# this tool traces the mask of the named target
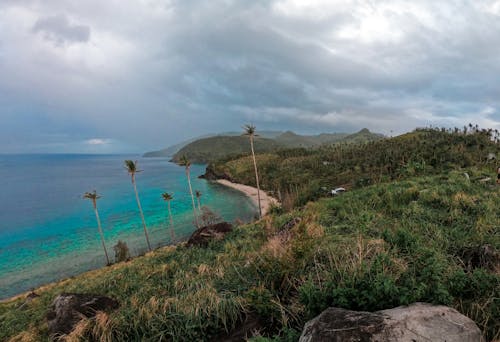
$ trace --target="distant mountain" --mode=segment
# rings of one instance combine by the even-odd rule
[[[353,134],[348,135],[341,139],[340,142],[351,143],[361,143],[370,141],[374,141],[382,139],[385,137],[383,134],[375,133],[370,132],[368,129],[364,128],[358,132]]]
[[[160,150],[147,152],[143,154],[143,157],[172,157],[176,153],[182,148],[192,142],[200,139],[204,137],[196,137],[168,147]]]
[[[238,136],[242,134],[241,132],[224,132],[222,133],[214,134],[210,134],[196,137],[179,143],[165,148],[160,150],[147,152],[143,154],[143,157],[172,157],[180,150],[185,146],[195,141],[206,138],[220,136]],[[259,136],[264,138],[273,139],[277,137],[283,133],[282,131],[263,131],[259,132]]]
[[[339,133],[325,133],[317,135],[299,135],[291,131],[283,132],[259,132],[259,136],[256,138],[255,149],[257,153],[274,151],[278,149],[295,148],[311,148],[338,143],[359,143],[383,139],[383,135],[370,132],[368,129],[363,129],[355,134]],[[250,153],[248,138],[239,133],[234,135],[230,132],[224,134],[195,140],[179,149],[173,156],[172,161],[178,161],[181,155],[186,155],[192,162],[199,163],[204,163],[232,156]]]
[[[216,160],[230,156],[234,156],[248,153],[250,149],[248,137],[239,135],[237,136],[216,136],[207,138],[199,139],[183,147],[173,156],[172,160],[175,162],[179,161],[180,157],[184,155],[193,163],[207,163],[205,162]],[[259,136],[255,138],[255,151],[258,153],[273,151],[280,148],[282,146],[272,139],[264,138]]]

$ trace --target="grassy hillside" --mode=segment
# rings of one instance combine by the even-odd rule
[[[500,187],[475,181],[483,173],[473,167],[432,176],[411,177],[407,180],[361,188],[334,198],[325,198],[284,214],[273,214],[254,224],[240,226],[223,241],[215,242],[204,248],[180,246],[160,249],[126,263],[121,263],[36,290],[40,296],[22,307],[23,299],[0,304],[0,340],[23,341],[42,341],[48,339],[45,315],[52,300],[61,292],[84,292],[108,295],[120,301],[120,309],[109,314],[99,313],[95,318],[81,321],[70,340],[129,341],[197,341],[220,340],[248,319],[262,336],[276,337],[273,341],[294,341],[306,321],[330,305],[359,310],[378,310],[418,301],[451,305],[474,320],[490,339],[500,338],[500,283],[498,255],[482,254],[484,245],[499,252],[500,202]],[[291,227],[285,223],[295,219],[301,222]],[[467,171],[472,181],[463,176],[463,171]]]
[[[45,316],[52,300],[61,292],[96,293],[113,297],[121,303],[120,308],[111,314],[99,313],[95,318],[82,320],[69,340],[141,341],[218,341],[246,326],[258,331],[255,341],[295,341],[305,322],[330,306],[372,311],[420,301],[449,305],[473,319],[483,331],[488,340],[500,338],[500,237],[500,186],[494,185],[495,164],[487,160],[488,153],[500,155],[499,144],[491,141],[485,132],[479,131],[467,134],[430,130],[419,130],[399,137],[359,145],[347,144],[324,147],[317,150],[296,149],[260,154],[258,159],[263,188],[282,194],[284,209],[275,208],[264,220],[238,227],[222,241],[213,242],[204,248],[180,246],[160,249],[131,261],[91,272],[35,290],[41,296],[25,303],[22,297],[0,305],[0,340],[21,341],[48,341]],[[252,165],[247,157],[210,165],[214,171],[250,185],[253,181]],[[325,197],[324,188],[344,184],[351,190],[338,197]]]
[[[486,131],[468,134],[456,133],[430,129],[424,129],[393,138],[359,144],[338,144],[317,149],[289,149],[262,154],[257,157],[259,167],[261,187],[281,198],[287,208],[300,205],[324,195],[328,189],[338,186],[353,188],[420,175],[436,174],[478,165],[487,169],[485,176],[495,177],[496,161],[487,161],[489,152],[500,156],[500,144],[492,142]],[[255,181],[251,157],[242,157],[237,159],[224,160],[208,165],[208,172],[242,183],[254,185]]]

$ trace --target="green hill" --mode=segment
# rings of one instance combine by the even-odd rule
[[[384,135],[372,133],[368,129],[364,129],[359,132],[352,134],[338,133],[314,135],[315,136],[299,135],[289,131],[279,134],[275,132],[271,134],[264,132],[259,134],[255,143],[255,148],[257,153],[269,152],[281,149],[294,148],[315,148],[325,145],[340,143],[356,143],[374,141],[382,139]],[[205,163],[221,159],[225,159],[244,154],[249,154],[250,151],[248,139],[240,135],[219,135],[213,137],[198,139],[186,145],[175,154],[171,160],[178,161],[181,155],[185,155],[194,162],[199,163]]]
[[[446,172],[479,164],[486,165],[489,152],[500,156],[499,144],[492,142],[486,132],[471,134],[451,133],[438,130],[417,130],[417,131],[393,138],[358,144],[338,144],[312,149],[297,148],[271,152],[257,156],[261,187],[283,197],[291,197],[291,202],[302,204],[321,195],[326,191],[321,188],[330,189],[337,186],[343,186],[351,188],[400,179],[405,177]],[[238,182],[255,186],[255,177],[251,158],[247,156],[227,161],[222,161],[209,164],[208,174],[231,179]],[[491,170],[495,169],[495,164],[490,164]]]
[[[52,300],[62,292],[97,293],[112,297],[120,301],[120,307],[112,313],[100,313],[94,318],[82,320],[72,335],[72,340],[127,341],[217,341],[246,326],[249,336],[259,331],[253,341],[295,341],[305,322],[329,306],[336,306],[348,309],[373,311],[421,301],[452,306],[475,321],[490,341],[500,338],[500,255],[500,187],[494,183],[495,166],[484,156],[491,152],[499,155],[500,147],[481,132],[466,135],[429,130],[419,130],[403,136],[360,145],[334,145],[316,150],[294,149],[258,155],[258,160],[264,188],[277,192],[280,185],[284,203],[292,199],[289,206],[274,210],[263,220],[240,226],[222,240],[212,242],[206,248],[181,245],[158,249],[142,257],[84,274],[35,290],[40,296],[28,301],[21,298],[0,304],[0,340],[25,341],[48,341],[46,314]],[[228,173],[237,180],[251,184],[252,166],[245,157],[210,166],[215,170]],[[348,184],[351,190],[338,197],[326,197],[325,193],[310,191],[344,183]]]
[[[192,163],[204,163],[211,160],[216,160],[232,156],[236,156],[249,153],[250,147],[248,138],[240,135],[241,136],[216,136],[197,140],[183,147],[173,156],[172,161],[177,162],[181,156],[185,155]],[[273,151],[283,147],[274,140],[260,137],[256,137],[254,145],[256,153],[259,153]]]
[[[311,148],[318,147],[322,145],[329,145],[341,142],[346,143],[360,143],[379,140],[385,137],[381,134],[373,133],[366,128],[354,134],[340,133],[324,133],[317,135],[299,135],[292,132],[288,131],[280,135],[275,138],[276,142],[288,148]]]
[[[177,152],[185,146],[195,141],[206,138],[210,137],[219,136],[237,136],[241,135],[241,132],[223,132],[225,133],[214,134],[210,134],[193,138],[160,150],[147,152],[143,154],[143,157],[161,157],[165,158],[166,157],[170,157],[174,156]],[[264,138],[273,139],[283,133],[278,131],[264,131],[259,133],[259,135]]]

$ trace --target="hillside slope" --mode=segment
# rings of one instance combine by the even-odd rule
[[[82,320],[71,336],[74,340],[127,341],[133,340],[152,341],[162,340],[199,341],[219,340],[248,324],[262,335],[276,338],[272,341],[294,341],[306,321],[329,306],[372,311],[420,301],[450,305],[474,320],[490,340],[500,338],[500,264],[500,186],[494,185],[494,179],[483,180],[494,175],[494,169],[483,155],[500,152],[497,145],[480,132],[467,135],[426,130],[359,146],[334,146],[314,151],[299,149],[258,156],[264,183],[270,190],[275,184],[270,174],[300,197],[287,208],[276,209],[263,220],[239,227],[223,240],[211,243],[207,248],[179,246],[159,249],[144,256],[85,274],[35,290],[39,296],[29,301],[19,298],[0,305],[0,340],[25,341],[48,341],[46,314],[52,300],[61,292],[97,293],[113,297],[121,303],[119,309],[111,313],[99,313],[95,318]],[[243,157],[218,166],[242,181],[252,180],[252,166]],[[307,192],[323,184],[335,184],[348,181],[354,189],[338,197],[319,198],[326,193]]]
[[[299,135],[289,131],[278,135],[271,135],[264,132],[260,132],[256,140],[256,152],[259,153],[276,151],[280,149],[284,149],[300,147],[305,148],[317,148],[323,145],[327,145],[339,143],[361,143],[380,140],[385,136],[370,132],[368,129],[364,129],[354,134],[335,133],[331,134],[322,134],[313,136]],[[217,160],[231,158],[243,154],[248,155],[250,151],[248,139],[242,135],[232,136],[219,135],[218,136],[196,140],[180,149],[173,157],[173,161],[178,161],[181,155],[185,155],[194,162],[199,163],[203,163],[212,162]]]
[[[210,134],[201,136],[187,140],[160,150],[147,152],[143,154],[143,157],[170,157],[174,156],[177,152],[185,146],[195,141],[206,138],[210,137],[219,136],[237,136],[241,135],[241,132],[223,132],[225,133],[214,134]],[[278,131],[262,131],[259,135],[264,138],[273,139],[282,134],[282,132]]]
[[[479,170],[469,169],[432,176],[413,177],[407,180],[361,188],[334,198],[325,198],[284,214],[274,214],[259,222],[238,227],[225,240],[211,243],[207,248],[182,246],[163,248],[136,259],[91,272],[36,290],[40,296],[24,304],[23,298],[0,304],[0,340],[48,341],[45,313],[56,295],[62,292],[97,293],[113,297],[121,303],[118,310],[109,314],[99,313],[95,318],[82,321],[72,335],[73,340],[126,341],[156,341],[160,340],[195,341],[221,340],[247,321],[264,336],[278,336],[272,341],[294,341],[306,321],[329,306],[372,311],[420,301],[450,305],[476,321],[488,339],[500,338],[500,322],[494,318],[500,315],[499,237],[496,230],[500,225],[500,188],[488,183],[466,180],[461,171],[467,171],[473,180],[482,174]],[[498,253],[484,254],[485,249]]]
[[[325,194],[327,190],[337,186],[352,188],[419,175],[434,174],[451,171],[476,165],[488,166],[490,173],[496,170],[495,161],[488,161],[487,156],[491,153],[500,157],[500,144],[492,142],[486,132],[479,132],[472,134],[451,133],[438,130],[419,130],[398,137],[360,144],[339,144],[313,149],[292,149],[270,152],[257,156],[261,187],[281,198],[286,206],[302,205]],[[253,170],[253,162],[249,156],[209,164],[206,171],[210,178],[226,178],[238,182],[255,186],[255,176]]]
[[[211,160],[216,160],[232,156],[236,156],[244,154],[248,154],[250,150],[249,137],[241,136],[216,136],[197,140],[189,144],[182,148],[173,156],[172,161],[177,162],[184,154],[192,163],[204,163]],[[255,142],[255,149],[256,153],[260,153],[274,151],[283,147],[274,140],[261,137],[256,137]]]

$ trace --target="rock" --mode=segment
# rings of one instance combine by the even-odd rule
[[[223,238],[227,233],[232,231],[233,227],[230,223],[226,222],[220,222],[222,223],[217,223],[200,228],[193,233],[187,242],[187,246],[199,245],[200,246],[206,246],[210,241],[215,240],[219,240]]]
[[[71,332],[76,324],[84,317],[89,318],[95,316],[97,311],[106,311],[113,310],[119,307],[119,303],[115,300],[111,298],[99,295],[70,293],[62,293],[55,298],[52,304],[51,310],[47,313],[47,317],[49,332],[51,336],[58,336],[62,334],[67,334]]]
[[[477,268],[484,268],[489,270],[493,272],[500,272],[500,253],[493,246],[489,244],[484,245],[466,248],[461,252],[461,258],[465,266],[465,269],[469,272]]]
[[[452,308],[422,303],[416,303],[409,306],[404,306],[372,313],[359,311],[352,311],[333,307],[326,310],[305,325],[299,342],[322,342],[326,341],[337,342],[418,342],[422,341],[447,342],[476,342],[483,341],[481,331],[473,321]]]
[[[213,165],[209,164],[206,168],[205,173],[199,176],[198,178],[213,181],[215,181],[219,179],[224,179],[234,183],[234,179],[229,175],[225,172],[220,174],[215,171],[213,167]]]

